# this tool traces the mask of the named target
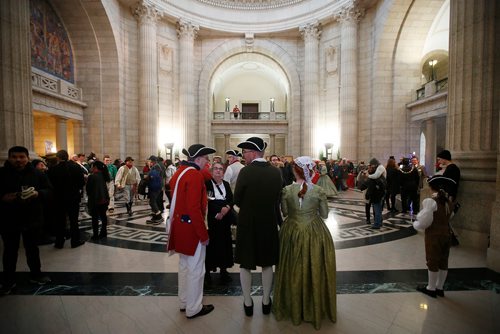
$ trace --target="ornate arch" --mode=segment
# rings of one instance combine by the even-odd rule
[[[297,64],[287,52],[280,46],[268,40],[254,40],[250,51],[246,41],[242,39],[228,42],[217,48],[203,60],[204,65],[199,77],[198,93],[199,101],[199,129],[198,127],[199,138],[201,142],[209,142],[211,134],[210,110],[209,106],[210,100],[210,93],[209,91],[210,83],[217,68],[228,59],[239,54],[250,52],[262,55],[270,59],[279,65],[287,77],[290,89],[290,105],[287,116],[289,133],[300,134],[300,103],[301,99],[300,92],[300,78],[297,68]],[[300,152],[293,152],[293,148],[300,148],[300,136],[288,136],[287,151],[293,154],[297,154]]]

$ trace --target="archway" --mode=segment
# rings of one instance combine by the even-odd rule
[[[243,39],[224,44],[224,47],[216,48],[204,61],[205,65],[200,75],[199,86],[199,138],[201,142],[212,142],[213,137],[211,124],[213,108],[213,93],[219,77],[235,66],[249,62],[253,62],[265,68],[270,73],[274,73],[287,95],[286,102],[288,133],[299,133],[300,129],[300,80],[294,60],[279,46],[267,40],[254,40],[250,50]],[[287,141],[285,151],[290,154],[297,155],[300,151],[300,136],[290,136]]]

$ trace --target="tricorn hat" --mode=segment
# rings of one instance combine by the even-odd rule
[[[236,156],[238,157],[242,157],[242,155],[238,150],[232,149],[234,150],[227,150],[225,153],[228,155]]]
[[[206,147],[205,145],[199,144],[192,144],[187,150],[183,148],[182,152],[183,154],[190,158],[194,158],[205,155],[211,154],[216,152],[216,150],[210,147]]]
[[[448,177],[447,177],[440,175],[435,175],[427,180],[428,184],[434,188],[441,189],[443,189],[448,192],[455,187],[456,187],[456,181]]]
[[[247,149],[261,152],[265,150],[267,146],[267,143],[262,139],[258,137],[251,137],[236,146],[243,149]]]

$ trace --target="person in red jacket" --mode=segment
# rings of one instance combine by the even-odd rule
[[[185,312],[188,319],[206,315],[215,309],[212,304],[202,305],[205,268],[205,261],[206,247],[209,241],[208,232],[205,223],[208,202],[204,176],[201,172],[209,160],[207,155],[217,152],[212,148],[199,144],[195,144],[181,151],[188,157],[187,161],[183,161],[170,181],[170,185],[172,192],[172,200],[170,208],[170,227],[168,245],[167,250],[179,254],[178,291],[181,312]]]

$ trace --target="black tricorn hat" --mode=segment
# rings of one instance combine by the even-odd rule
[[[442,150],[438,155],[437,153],[437,158],[441,158],[446,160],[451,161],[451,155],[450,151],[446,150]]]
[[[242,157],[242,155],[239,151],[234,149],[235,150],[227,150],[225,153],[228,155],[236,156],[238,157]]]
[[[456,182],[452,179],[451,178],[440,175],[435,175],[427,180],[428,184],[435,188],[439,189],[443,189],[449,192],[449,190],[456,186]]]
[[[207,147],[201,144],[192,144],[187,150],[185,149],[182,150],[182,153],[190,158],[195,158],[200,156],[205,155],[211,154],[216,152],[216,150],[210,147]]]
[[[251,137],[236,146],[243,149],[247,149],[261,152],[265,150],[267,146],[267,143],[262,139],[258,137]]]

